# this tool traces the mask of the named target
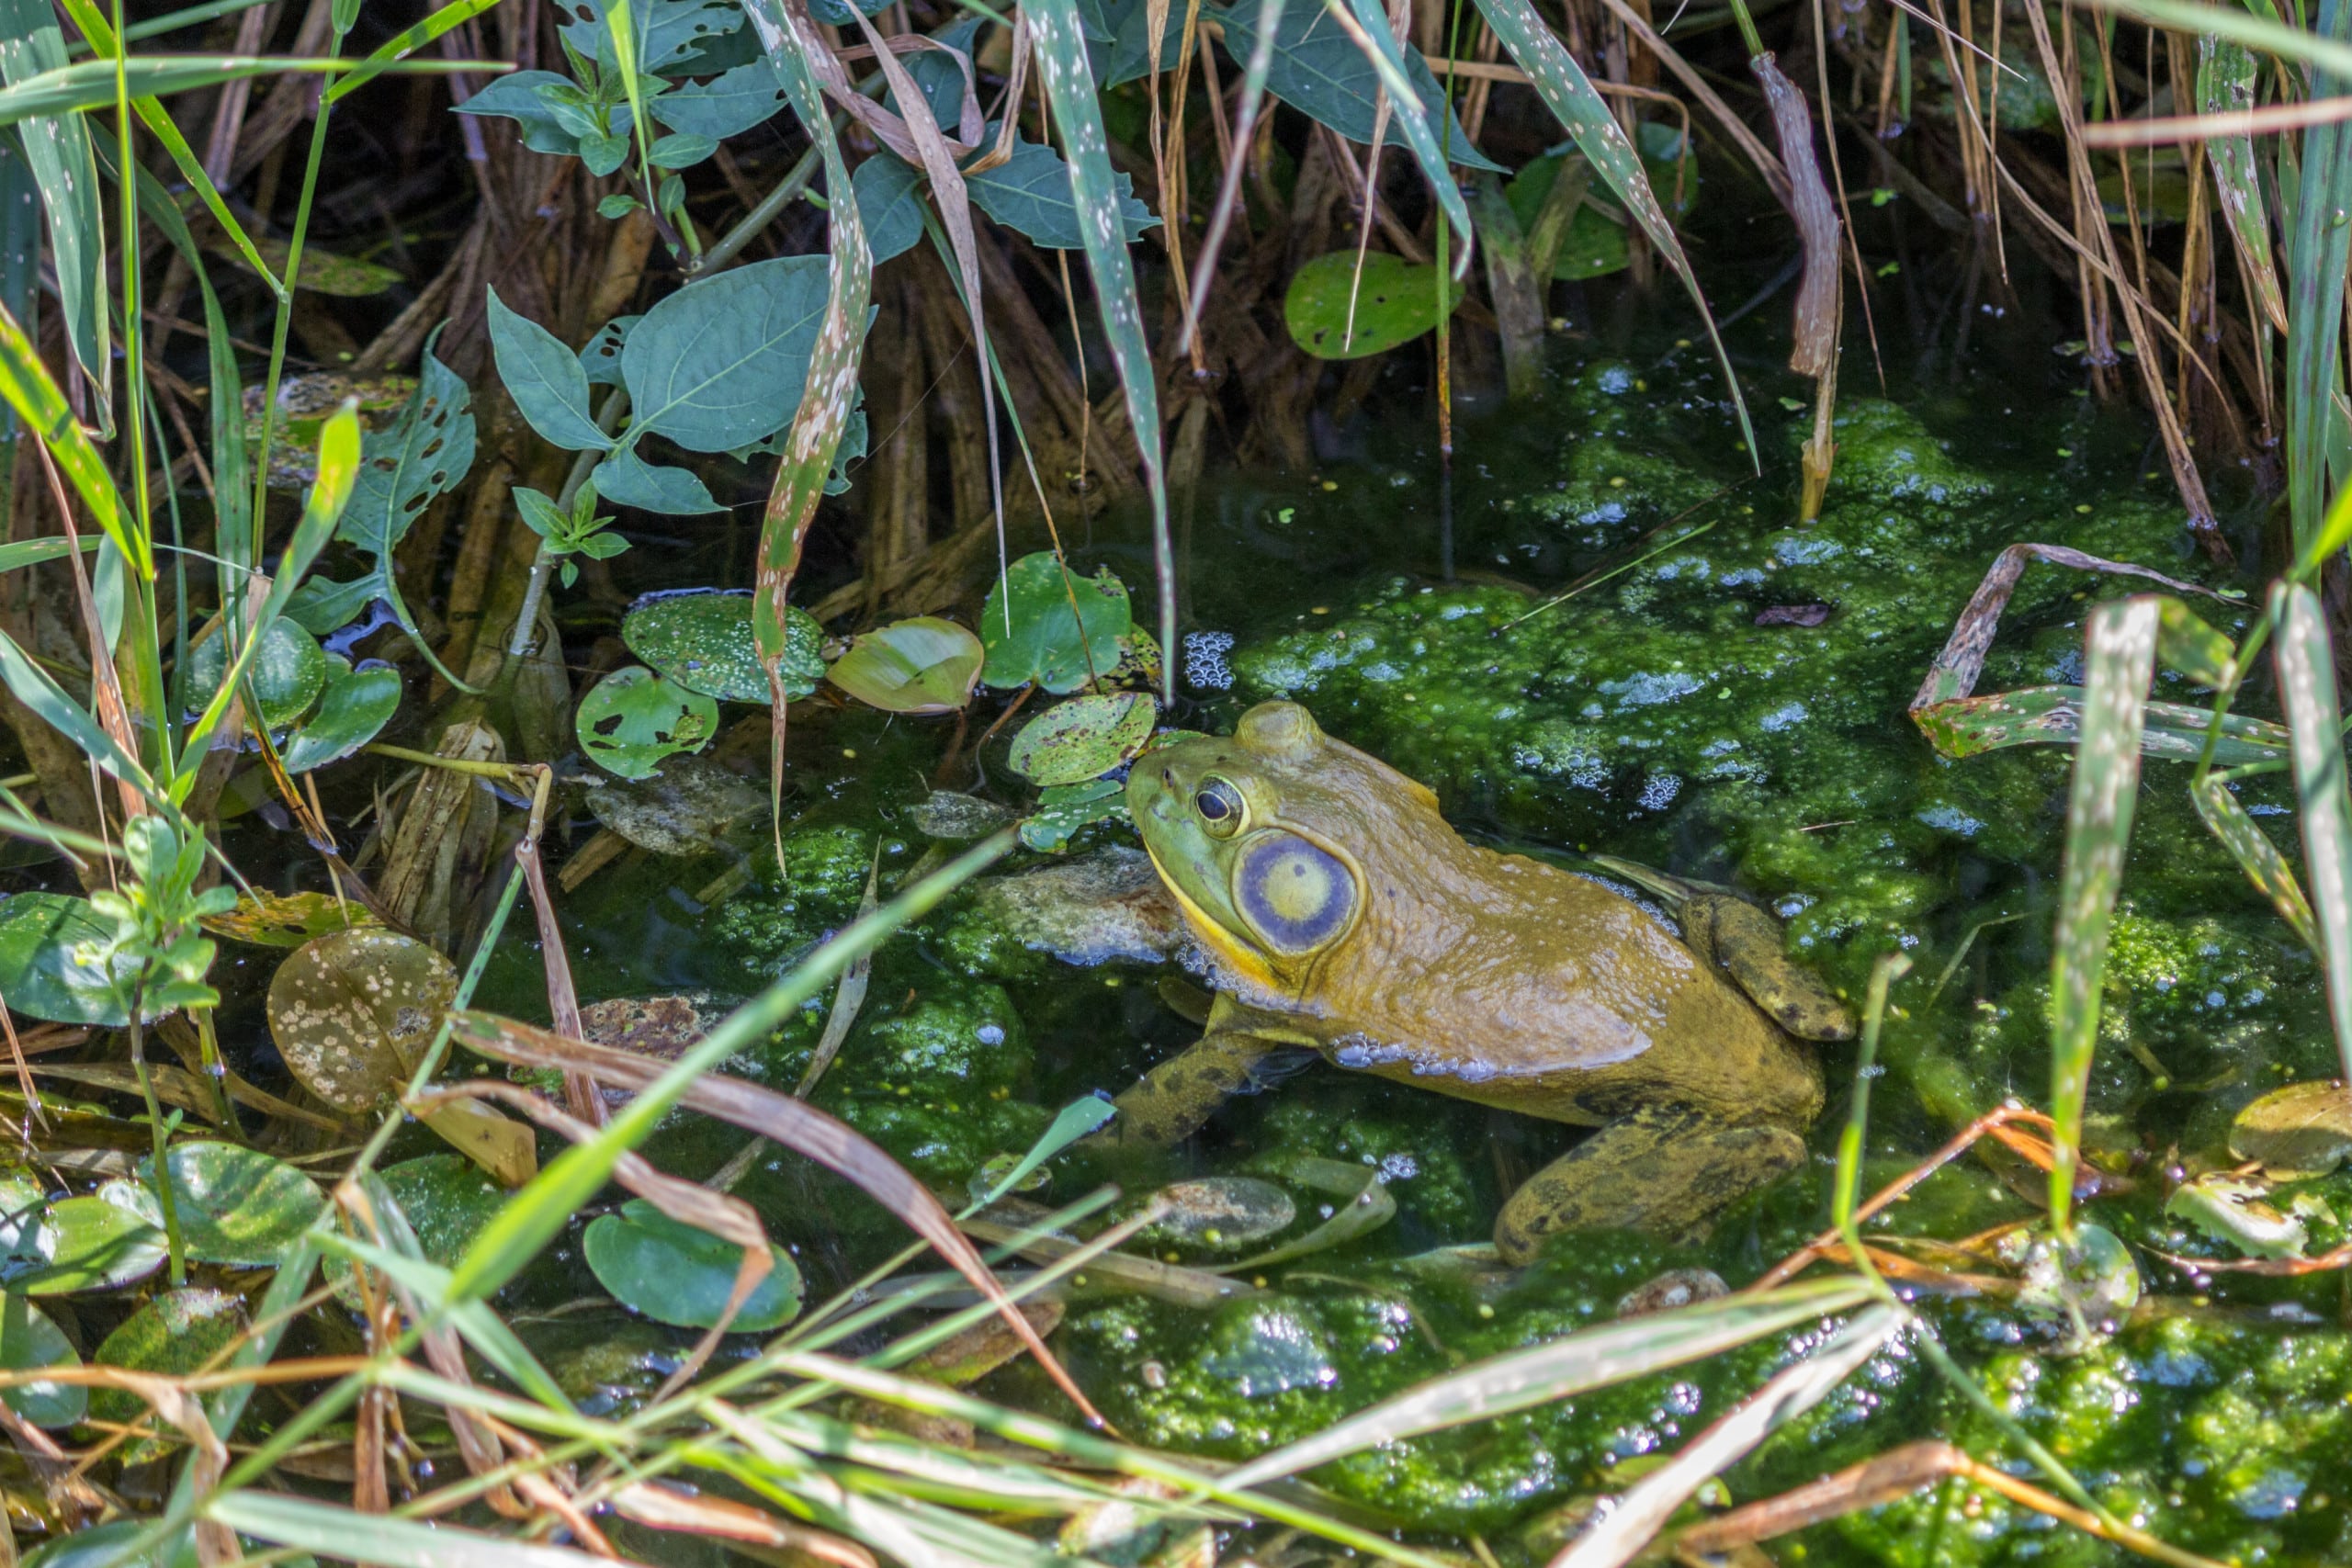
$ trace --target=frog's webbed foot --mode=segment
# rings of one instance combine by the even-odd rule
[[[1725,887],[1672,876],[1612,856],[1591,856],[1593,863],[1663,899],[1682,929],[1683,942],[1699,956],[1720,964],[1753,1002],[1794,1037],[1817,1041],[1843,1041],[1854,1037],[1854,1016],[1812,971],[1788,958],[1781,923],[1771,915]]]
[[[1243,1032],[1213,1030],[1196,1043],[1150,1070],[1114,1100],[1119,1116],[1094,1137],[1099,1140],[1152,1146],[1173,1145],[1198,1129],[1234,1094],[1263,1089],[1313,1055],[1294,1046]]]
[[[1533,1258],[1546,1237],[1558,1232],[1626,1228],[1675,1240],[1699,1234],[1724,1205],[1803,1166],[1808,1155],[1802,1138],[1786,1128],[1770,1125],[1735,1127],[1685,1109],[1644,1109],[1606,1126],[1525,1181],[1508,1200],[1496,1222],[1495,1245],[1506,1261],[1520,1265]]]

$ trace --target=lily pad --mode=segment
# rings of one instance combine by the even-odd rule
[[[858,636],[827,672],[831,682],[848,695],[887,712],[912,715],[949,713],[959,710],[967,701],[981,673],[985,655],[981,640],[961,626],[936,617],[923,616],[898,622]]]
[[[752,621],[755,605],[752,593],[719,590],[690,590],[646,595],[636,602],[624,618],[621,636],[633,655],[678,686],[716,699],[767,705],[772,692],[758,655]],[[803,610],[789,609],[784,670],[787,699],[796,701],[811,694],[824,675],[821,626]]]
[[[1357,359],[1384,353],[1432,331],[1439,321],[1440,271],[1430,264],[1411,264],[1385,252],[1364,254],[1360,281],[1355,251],[1329,253],[1306,263],[1295,272],[1284,299],[1284,323],[1295,343],[1308,355],[1326,360]],[[1463,285],[1448,282],[1443,313],[1450,314],[1463,298]]]
[[[166,1157],[180,1232],[188,1257],[199,1261],[245,1268],[273,1267],[282,1260],[322,1211],[326,1201],[314,1184],[291,1167],[267,1154],[227,1143],[206,1141],[175,1145]],[[153,1185],[153,1159],[142,1163],[141,1176]]]
[[[265,726],[275,730],[300,717],[323,693],[331,671],[328,657],[314,637],[290,619],[281,617],[269,624],[249,671],[248,684]],[[187,691],[190,706],[199,709],[210,705],[227,673],[231,651],[225,629],[196,645],[188,655]]]
[[[587,792],[586,804],[598,821],[633,844],[660,855],[682,856],[711,849],[734,825],[765,815],[769,805],[767,790],[705,756],[681,756],[667,761],[650,779],[604,783]]]
[[[77,1367],[82,1364],[69,1339],[48,1316],[17,1292],[0,1297],[0,1370],[17,1372],[51,1367]],[[85,1388],[70,1383],[37,1382],[14,1385],[0,1391],[0,1398],[19,1416],[38,1427],[55,1428],[73,1426],[84,1418],[89,1404]]]
[[[2272,1179],[2286,1180],[2325,1175],[2352,1156],[2352,1091],[2342,1079],[2330,1079],[2291,1084],[2264,1095],[2239,1111],[2229,1131],[2230,1152],[2239,1160],[2258,1161]]]
[[[511,1196],[478,1166],[460,1155],[442,1153],[417,1157],[384,1168],[379,1176],[398,1206],[425,1260],[442,1268],[453,1268]],[[330,1254],[323,1265],[324,1277],[345,1303],[356,1307],[360,1298],[351,1281],[352,1266],[345,1258]]]
[[[288,738],[280,757],[288,773],[300,773],[351,756],[378,735],[397,711],[403,685],[399,671],[389,663],[375,660],[362,667],[332,671],[319,697],[317,712]]]
[[[294,949],[315,938],[346,930],[377,928],[379,924],[361,905],[322,892],[307,890],[281,895],[261,891],[241,897],[232,910],[202,919],[202,928],[217,936],[261,946]]]
[[[1027,724],[1014,739],[1008,761],[1012,769],[1040,785],[1072,784],[1101,776],[1126,763],[1150,738],[1159,714],[1156,700],[1143,693],[1081,695],[1051,708]]]
[[[978,634],[987,657],[980,676],[991,687],[1011,688],[1033,682],[1056,694],[1076,691],[1091,678],[1111,675],[1126,655],[1122,646],[1134,626],[1126,586],[1107,569],[1089,577],[1065,568],[1052,552],[1037,552],[1014,562],[984,604]]]
[[[78,1196],[59,1201],[47,1208],[36,1240],[43,1265],[7,1284],[12,1291],[40,1296],[121,1288],[155,1271],[166,1259],[165,1235],[146,1213],[101,1196]]]
[[[648,1317],[677,1327],[707,1328],[718,1323],[743,1257],[743,1250],[705,1231],[673,1219],[649,1201],[631,1198],[615,1213],[603,1214],[588,1225],[583,1236],[583,1254],[597,1279],[617,1300]],[[799,1310],[803,1287],[796,1266],[781,1249],[771,1247],[772,1270],[754,1289],[729,1327],[734,1332],[765,1332],[787,1323]]]
[[[2276,1259],[2302,1256],[2308,1236],[2301,1218],[2283,1213],[2267,1201],[2270,1190],[2266,1185],[2215,1172],[2181,1185],[2168,1197],[2164,1210],[2168,1216],[2182,1220],[2249,1257]]]
[[[1067,848],[1073,836],[1083,828],[1115,816],[1124,809],[1125,787],[1115,781],[1097,779],[1071,784],[1051,786],[1041,792],[1037,809],[1021,822],[1019,835],[1025,847],[1043,852],[1057,852]]]
[[[2076,1317],[2095,1328],[2120,1322],[2138,1302],[2143,1285],[2130,1248],[2110,1231],[2095,1224],[2077,1224],[2072,1247],[2043,1232],[2014,1232],[1998,1244],[1997,1254],[2018,1269],[2020,1283],[2017,1302],[2019,1310],[2033,1316],[2064,1319]]]
[[[130,1022],[126,998],[137,965],[132,958],[118,958],[113,968],[120,991],[94,966],[79,960],[75,949],[110,941],[114,928],[100,920],[87,900],[50,893],[20,893],[0,903],[0,1000],[19,1014],[58,1022],[121,1027]]]
[[[203,1287],[166,1291],[144,1303],[102,1341],[93,1356],[93,1364],[167,1376],[182,1376],[198,1371],[237,1340],[246,1328],[242,1299],[231,1292]],[[99,1388],[88,1401],[91,1416],[101,1421],[133,1424],[148,1412],[146,1403],[127,1389]],[[177,1445],[175,1430],[165,1424],[161,1430],[172,1436],[135,1439],[121,1452],[125,1463],[138,1463],[162,1457]]]
[[[457,993],[458,975],[446,958],[421,942],[386,931],[362,929],[315,939],[286,959],[272,978],[266,1005],[272,1035],[290,1071],[312,1092],[339,1110],[356,1113],[371,1108],[412,1071]]]
[[[454,1266],[507,1201],[509,1195],[473,1164],[456,1155],[436,1154],[405,1161],[383,1170],[382,1178],[415,1234],[423,1257],[443,1267]]]
[[[0,1281],[11,1280],[46,1262],[41,1237],[49,1199],[48,1192],[40,1179],[20,1170],[0,1174]]]
[[[589,757],[609,772],[627,779],[650,778],[664,757],[697,750],[718,731],[718,706],[709,695],[685,688],[641,666],[628,666],[605,677],[582,699],[575,719],[575,734]]]

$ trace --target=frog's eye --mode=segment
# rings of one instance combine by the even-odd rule
[[[1246,805],[1239,792],[1230,784],[1223,779],[1212,777],[1204,781],[1193,798],[1194,807],[1207,831],[1215,837],[1227,838],[1238,831],[1246,818]]]
[[[1358,900],[1356,883],[1349,867],[1336,857],[1301,836],[1272,829],[1255,836],[1243,849],[1233,875],[1235,906],[1254,930],[1263,946],[1278,953],[1296,957],[1315,952],[1338,940],[1350,928]]]

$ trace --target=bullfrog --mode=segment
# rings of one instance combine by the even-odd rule
[[[1134,764],[1125,793],[1133,818],[1216,990],[1202,1039],[1120,1094],[1110,1136],[1164,1146],[1196,1131],[1230,1094],[1270,1084],[1306,1046],[1333,1063],[1496,1108],[1599,1129],[1518,1187],[1498,1213],[1494,1241],[1508,1262],[1525,1262],[1553,1233],[1619,1225],[1672,1236],[1698,1232],[1723,1204],[1804,1164],[1805,1130],[1823,1105],[1823,1076],[1814,1051],[1798,1040],[1849,1037],[1851,1017],[1818,980],[1787,959],[1775,920],[1726,890],[1644,872],[1638,879],[1668,903],[1680,931],[1604,881],[1468,842],[1445,821],[1431,790],[1374,757],[1325,734],[1304,706],[1268,701],[1246,712],[1230,739],[1192,737],[1148,752]]]

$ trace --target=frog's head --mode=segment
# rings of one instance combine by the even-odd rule
[[[1428,788],[1363,752],[1326,736],[1305,708],[1287,702],[1268,702],[1245,713],[1231,738],[1189,739],[1148,753],[1136,761],[1127,788],[1127,804],[1156,868],[1182,907],[1193,932],[1223,969],[1266,990],[1296,998],[1308,988],[1317,962],[1347,944],[1365,923],[1368,906],[1391,895],[1395,879],[1376,874],[1419,835],[1445,830]]]

